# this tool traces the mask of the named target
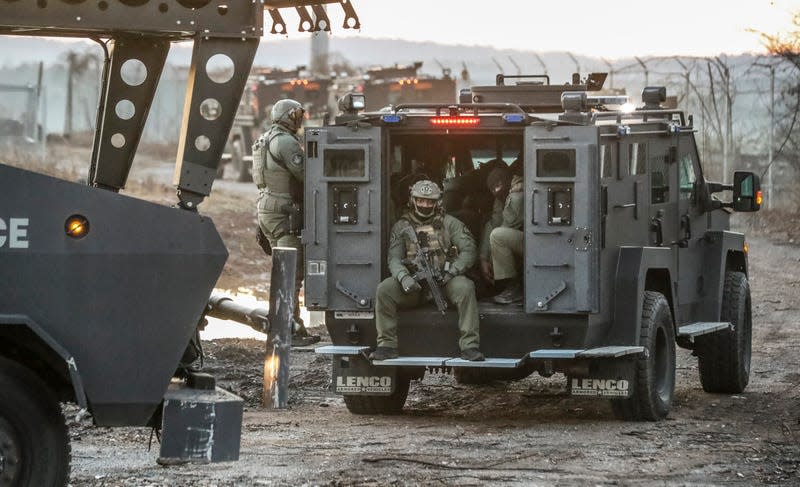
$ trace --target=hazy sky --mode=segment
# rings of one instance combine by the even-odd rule
[[[621,0],[605,1],[570,0],[352,0],[362,24],[360,32],[341,29],[342,13],[338,6],[329,6],[334,36],[361,36],[438,42],[449,44],[486,45],[501,48],[532,49],[542,51],[569,51],[581,54],[613,58],[634,55],[713,55],[721,53],[763,52],[759,37],[747,29],[770,33],[785,32],[791,29],[791,12],[800,12],[800,0]],[[297,18],[294,12],[287,9],[284,15],[288,26],[290,39],[308,35],[296,32]],[[265,20],[268,30],[270,20],[268,16]]]

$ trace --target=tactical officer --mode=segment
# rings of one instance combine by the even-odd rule
[[[305,158],[297,133],[304,121],[304,110],[301,104],[291,99],[283,99],[274,104],[271,113],[272,123],[268,130],[253,145],[253,178],[260,191],[257,204],[259,229],[267,241],[262,246],[267,253],[271,255],[271,247],[281,246],[297,249],[297,256],[293,346],[306,345],[319,341],[319,337],[309,335],[300,316],[299,303],[299,293],[304,277],[304,266],[303,249],[299,235],[303,224],[303,189]]]
[[[516,259],[524,254],[524,235],[522,230],[524,223],[524,206],[523,177],[513,174],[509,168],[499,168],[492,171],[487,179],[487,186],[495,198],[492,217],[486,224],[481,241],[481,266],[485,278],[494,280],[495,284],[505,287],[504,291],[494,297],[493,301],[499,304],[509,304],[521,301],[523,297],[523,289],[517,266]]]
[[[437,184],[429,180],[415,182],[410,191],[410,210],[404,213],[391,229],[388,263],[391,276],[381,282],[376,290],[376,309],[377,347],[370,357],[374,360],[385,360],[398,357],[397,324],[397,309],[421,305],[426,297],[420,284],[413,278],[413,272],[419,269],[408,269],[407,264],[416,257],[419,242],[426,240],[431,251],[431,263],[441,275],[439,286],[448,300],[458,308],[459,320],[461,357],[466,360],[480,361],[485,359],[479,348],[479,318],[474,283],[462,274],[474,264],[476,255],[476,246],[472,235],[463,223],[454,217],[444,214],[440,207],[442,193]]]

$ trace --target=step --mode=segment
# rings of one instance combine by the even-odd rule
[[[359,355],[366,351],[370,350],[370,347],[366,346],[346,346],[328,345],[315,348],[314,352],[318,354],[339,355]]]
[[[529,356],[534,359],[566,359],[589,358],[618,358],[624,356],[644,353],[644,347],[640,346],[607,346],[589,349],[542,349],[530,352]]]
[[[724,330],[729,330],[733,328],[732,324],[728,322],[698,322],[685,325],[679,327],[677,335],[680,338],[693,338],[699,336]]]
[[[380,361],[373,361],[373,365],[380,366],[415,366],[438,367],[458,367],[481,368],[518,368],[521,364],[523,359],[497,358],[487,358],[483,361],[469,361],[453,357],[412,357],[410,356]]]

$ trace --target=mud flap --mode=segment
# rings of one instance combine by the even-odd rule
[[[632,397],[636,384],[636,361],[632,358],[618,360],[598,360],[590,362],[587,375],[572,375],[568,377],[568,385],[571,396],[575,396],[620,399]]]
[[[372,366],[368,360],[361,355],[333,355],[333,380],[334,392],[341,394],[356,395],[383,396],[391,395],[397,387],[397,367],[388,367],[384,366],[378,367]]]

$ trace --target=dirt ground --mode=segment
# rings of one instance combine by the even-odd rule
[[[291,358],[290,408],[276,412],[259,406],[264,343],[258,340],[224,339],[204,342],[207,367],[221,385],[244,398],[246,403],[240,461],[220,464],[164,467],[157,466],[158,446],[147,428],[93,428],[90,418],[77,418],[75,408],[67,408],[72,440],[72,486],[83,486],[420,485],[757,485],[800,485],[800,244],[800,226],[796,215],[763,212],[740,220],[738,225],[748,228],[754,329],[752,367],[748,390],[740,395],[706,394],[700,387],[696,358],[679,348],[675,401],[669,419],[656,423],[627,423],[614,419],[607,401],[569,397],[561,374],[548,379],[534,376],[519,381],[478,386],[459,385],[448,375],[429,375],[413,384],[403,414],[395,416],[358,416],[348,413],[341,398],[330,391],[330,360],[307,349],[294,349]],[[253,185],[225,181],[215,183],[215,193],[200,209],[214,218],[231,254],[218,288],[266,295],[267,265],[254,241]],[[176,201],[170,185],[172,165],[144,159],[134,166],[128,192],[161,202]],[[84,158],[80,151],[66,149],[54,159]],[[80,168],[62,173],[80,180]],[[327,338],[323,327],[314,330]]]

